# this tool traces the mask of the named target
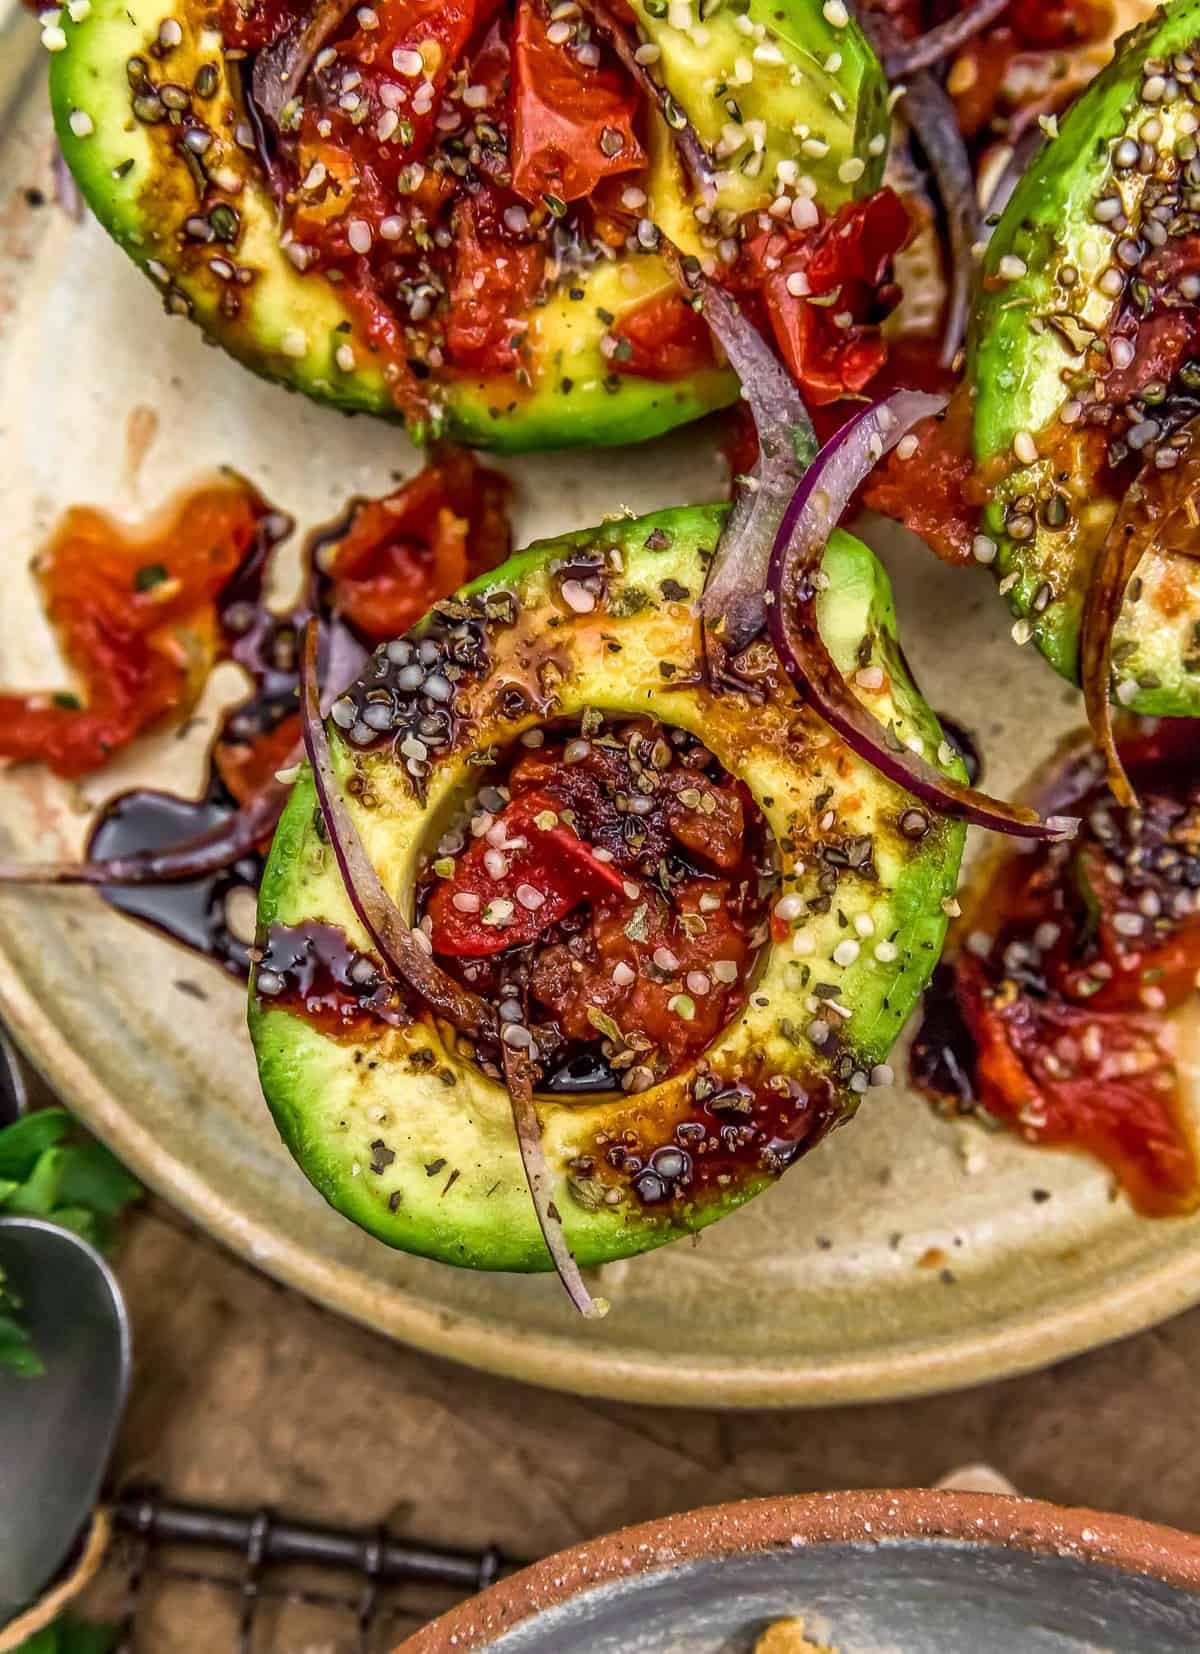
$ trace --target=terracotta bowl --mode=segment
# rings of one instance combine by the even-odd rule
[[[839,1493],[761,1500],[713,1507],[620,1531],[539,1562],[452,1611],[402,1645],[405,1654],[750,1654],[759,1633],[774,1620],[799,1615],[809,1636],[846,1654],[1196,1654],[1200,1647],[1200,1537],[1121,1517],[1002,1496],[921,1491]]]

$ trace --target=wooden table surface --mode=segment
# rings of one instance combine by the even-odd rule
[[[1194,1451],[1194,1375],[1200,1363],[1200,1311],[1047,1372],[949,1396],[864,1408],[735,1413],[646,1408],[538,1391],[393,1345],[314,1306],[233,1258],[153,1200],[132,1218],[117,1264],[133,1318],[137,1370],[116,1470],[120,1478],[156,1482],[176,1497],[254,1507],[265,1503],[295,1516],[354,1525],[387,1524],[396,1533],[468,1548],[497,1544],[515,1556],[532,1557],[634,1521],[725,1499],[817,1489],[930,1484],[956,1465],[985,1460],[1029,1494],[1200,1528],[1200,1456]],[[236,1647],[237,1600],[232,1591],[158,1576],[152,1569],[142,1590],[136,1621],[138,1650],[217,1654]],[[358,1647],[353,1614],[344,1608],[269,1602],[257,1618],[253,1648],[277,1654],[349,1654]],[[397,1595],[367,1642],[372,1651],[389,1648],[444,1598]],[[126,1572],[114,1564],[91,1597],[97,1612],[121,1601]],[[209,1558],[201,1567],[236,1572],[234,1559]]]

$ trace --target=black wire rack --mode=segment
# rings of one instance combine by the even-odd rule
[[[472,1552],[422,1544],[381,1531],[356,1531],[286,1519],[267,1509],[240,1512],[170,1500],[153,1488],[130,1488],[111,1505],[115,1537],[100,1594],[120,1597],[121,1654],[157,1654],[163,1643],[150,1623],[152,1598],[171,1591],[170,1617],[189,1613],[186,1591],[219,1591],[230,1608],[229,1642],[211,1654],[223,1654],[226,1646],[240,1654],[292,1654],[302,1648],[337,1654],[383,1654],[454,1602],[479,1591],[519,1566],[493,1548]],[[293,1640],[286,1628],[287,1609],[324,1610],[323,1640]]]

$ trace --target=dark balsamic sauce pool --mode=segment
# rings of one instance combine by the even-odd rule
[[[976,1042],[967,1025],[957,999],[953,963],[939,963],[922,1000],[920,1024],[911,1045],[909,1062],[911,1078],[916,1087],[927,1095],[957,1103],[965,1111],[971,1110],[977,1099],[976,1065],[978,1053]]]
[[[229,923],[231,898],[238,889],[247,892],[247,907],[256,898],[265,858],[256,852],[215,873],[198,880],[137,886],[101,887],[99,894],[117,911],[141,921],[208,958],[231,975],[246,980],[250,969],[249,942],[235,933]],[[144,789],[124,793],[106,805],[91,835],[87,852],[89,860],[100,860],[147,851],[174,848],[220,825],[232,816],[237,806],[214,772],[204,796],[194,802],[166,792]]]

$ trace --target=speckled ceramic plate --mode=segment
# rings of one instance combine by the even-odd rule
[[[856,1121],[764,1196],[702,1237],[603,1271],[615,1312],[599,1327],[573,1318],[554,1280],[479,1277],[387,1251],[326,1208],[281,1148],[258,1092],[239,988],[211,967],[75,891],[0,894],[0,1013],[60,1093],[149,1183],[262,1268],[380,1331],[494,1370],[576,1390],[659,1402],[762,1405],[882,1398],[971,1382],[1043,1363],[1149,1324],[1200,1298],[1200,1222],[1146,1222],[1133,1215],[1101,1169],[1080,1158],[1036,1152],[973,1125],[939,1121],[905,1089],[873,1094]],[[52,687],[63,679],[25,567],[59,510],[82,500],[138,514],[205,469],[231,461],[307,525],[327,519],[351,491],[380,492],[415,463],[404,438],[381,424],[347,420],[256,381],[160,309],[152,290],[91,222],[76,223],[36,192],[50,193],[50,141],[35,24],[0,5],[0,493],[4,516],[0,683]],[[905,641],[936,707],[951,711],[980,738],[992,787],[1007,792],[1079,717],[1074,696],[1033,656],[1014,649],[985,576],[954,575],[896,536],[883,547],[898,584]],[[693,431],[637,451],[514,462],[520,540],[586,524],[625,505],[638,511],[715,496],[723,484],[710,433]],[[221,669],[188,736],[146,741],[83,792],[26,769],[0,775],[0,855],[73,854],[96,799],[142,779],[197,790],[216,707],[239,691],[235,673]]]

